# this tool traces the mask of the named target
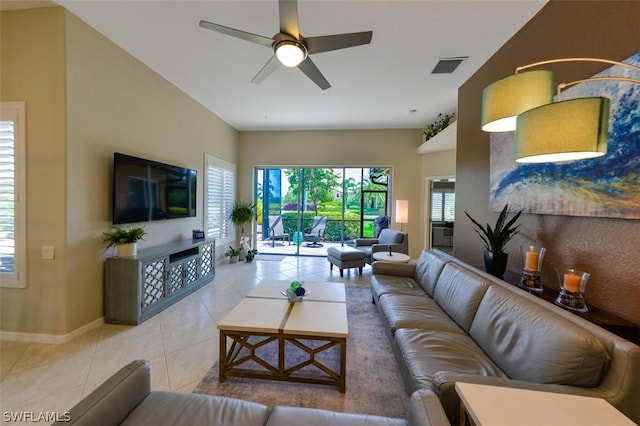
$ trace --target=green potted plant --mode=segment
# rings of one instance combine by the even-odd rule
[[[239,260],[239,256],[243,249],[242,247],[233,248],[232,246],[228,246],[230,247],[224,255],[229,258],[230,263],[235,263]]]
[[[142,240],[147,233],[144,227],[133,227],[125,228],[118,226],[114,226],[112,232],[103,232],[104,237],[104,243],[106,243],[108,248],[115,246],[117,257],[122,257],[135,256],[137,253],[137,241]]]
[[[246,261],[248,262],[252,262],[252,261],[258,253],[258,250],[256,249],[250,249],[246,254]]]
[[[438,114],[438,120],[435,122],[427,126],[423,131],[425,142],[429,140],[449,126],[454,118],[456,113],[452,113],[450,114]]]
[[[497,277],[502,278],[506,269],[508,254],[504,252],[505,246],[515,234],[519,233],[519,227],[516,223],[522,212],[520,209],[509,221],[508,218],[510,205],[506,204],[499,215],[493,228],[488,224],[484,227],[474,219],[465,211],[465,215],[473,222],[475,232],[480,236],[485,245],[484,258],[485,268],[488,273]]]
[[[240,252],[240,260],[244,260],[244,256],[249,249],[250,243],[249,244],[250,238],[244,236],[244,224],[250,224],[256,216],[255,209],[255,204],[248,201],[235,201],[229,217],[233,224],[241,227],[241,236],[240,240],[241,246],[245,249]]]
[[[241,236],[244,236],[244,225],[251,223],[255,216],[255,205],[248,201],[235,201],[230,214],[230,219],[234,225],[241,227]]]

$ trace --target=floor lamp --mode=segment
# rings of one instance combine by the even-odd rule
[[[399,223],[401,226],[401,231],[403,231],[403,224],[408,223],[408,200],[396,200],[396,223]]]

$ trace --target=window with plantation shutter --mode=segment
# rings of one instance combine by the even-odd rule
[[[455,192],[452,190],[433,190],[431,198],[431,220],[434,222],[453,222],[455,219]]]
[[[236,165],[217,158],[205,153],[205,168],[206,172],[205,181],[205,196],[206,204],[204,209],[205,213],[206,233],[208,238],[216,238],[216,246],[226,245],[235,241],[235,229],[229,217],[235,200],[235,193]]]
[[[23,102],[0,103],[0,287],[26,287],[25,224],[25,205],[24,201],[26,197],[25,186],[25,108]]]

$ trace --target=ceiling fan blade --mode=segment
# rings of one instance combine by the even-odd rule
[[[252,83],[257,84],[261,83],[263,81],[276,70],[280,66],[280,62],[275,55],[263,66],[263,67],[254,77],[251,81]]]
[[[280,27],[280,31],[288,34],[298,39],[299,37],[298,13],[297,6],[297,0],[279,0],[279,11]]]
[[[275,41],[271,38],[247,32],[217,24],[202,20],[201,20],[199,24],[200,27],[221,33],[255,43],[271,48],[274,42]]]
[[[322,36],[310,37],[304,39],[309,54],[312,54],[341,49],[367,44],[371,43],[372,35],[372,31],[362,32],[341,34]]]
[[[330,88],[331,86],[313,62],[308,56],[305,60],[298,65],[298,68],[305,74],[317,85],[323,90]]]

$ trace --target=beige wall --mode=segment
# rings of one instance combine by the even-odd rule
[[[4,289],[2,295],[2,331],[27,333],[65,335],[103,316],[103,259],[110,254],[103,249],[102,232],[110,229],[111,161],[115,151],[196,169],[198,173],[198,210],[196,218],[147,223],[148,236],[140,243],[140,248],[191,237],[191,229],[203,227],[202,195],[204,152],[210,153],[233,163],[237,162],[237,132],[232,128],[158,75],[60,7],[2,13],[3,39],[2,100],[27,100],[28,188],[29,279],[27,289]],[[5,48],[21,50],[26,62],[37,62],[30,73],[6,74]],[[43,78],[51,80],[45,86],[57,89],[43,100],[31,97]],[[40,245],[56,245],[56,259],[52,261],[39,260]],[[28,28],[29,44],[14,32]],[[51,64],[39,64],[39,57],[51,53]],[[36,114],[31,106],[36,100],[42,104],[42,114]],[[14,92],[10,99],[6,97],[5,86]],[[23,52],[34,52],[35,59]],[[43,134],[41,141],[34,137]]]
[[[65,40],[64,36],[65,12],[60,8],[39,9],[4,12],[0,13],[2,42],[0,70],[1,82],[0,101],[24,101],[26,106],[27,186],[27,287],[23,289],[1,289],[1,330],[21,331],[28,333],[63,333],[65,325],[66,302],[65,298],[66,228],[66,165],[65,122],[66,118],[65,83]],[[41,260],[41,245],[52,245],[56,247],[55,260]]]
[[[434,178],[455,177],[456,173],[456,149],[428,153],[422,155],[422,174],[421,180],[423,183],[423,196],[421,200],[421,216],[426,224],[427,223],[429,211],[429,178]],[[431,237],[430,230],[425,227],[422,231],[422,243],[424,248],[429,247],[429,240]]]
[[[418,257],[422,244],[423,227],[421,213],[423,186],[421,179],[421,158],[415,151],[421,140],[421,131],[417,129],[403,130],[376,130],[261,132],[241,132],[239,139],[239,197],[251,199],[253,169],[257,166],[365,166],[372,165],[393,167],[393,190],[392,199],[409,199],[409,223],[403,227],[410,235],[410,254]],[[399,230],[399,225],[395,224],[395,212],[392,217],[391,227]]]
[[[482,223],[495,221],[497,214],[489,212],[488,202],[489,188],[489,135],[480,130],[481,94],[484,87],[494,81],[512,74],[516,66],[547,59],[566,57],[591,57],[622,60],[637,52],[640,47],[639,41],[640,2],[617,2],[552,1],[547,5],[473,76],[459,89],[458,112],[456,210],[455,256],[473,264],[481,266],[483,245],[464,216],[465,209]],[[592,273],[585,297],[588,304],[602,308],[640,324],[640,282],[637,271],[640,258],[638,251],[640,244],[640,221],[527,214],[522,217],[522,232],[507,247],[510,254],[508,270],[517,271],[521,270],[519,245],[526,241],[538,242],[548,248],[544,264],[543,277],[544,285],[558,290],[558,284],[553,272],[553,267],[572,267]],[[547,67],[555,72],[559,83],[588,77],[607,67],[601,64],[572,63]]]

